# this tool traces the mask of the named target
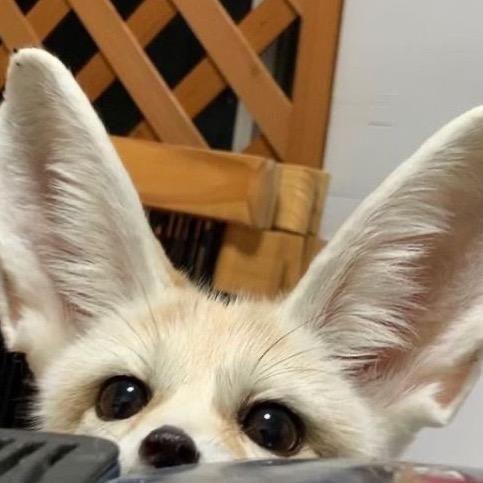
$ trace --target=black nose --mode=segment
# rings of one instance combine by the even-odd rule
[[[139,449],[139,454],[142,460],[147,464],[156,468],[175,466],[185,464],[193,464],[198,462],[199,455],[193,439],[180,429],[175,427],[166,425],[154,430],[144,438]]]

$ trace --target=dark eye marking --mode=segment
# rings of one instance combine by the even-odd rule
[[[299,451],[304,439],[305,431],[302,421],[294,412],[280,403],[272,402],[263,402],[255,404],[242,414],[240,418],[240,424],[242,429],[249,438],[261,447],[281,456],[291,456]]]
[[[145,383],[134,377],[130,376],[115,376],[106,380],[101,386],[97,397],[96,406],[96,412],[98,417],[105,421],[126,419],[136,414],[148,403],[151,398],[151,392]]]

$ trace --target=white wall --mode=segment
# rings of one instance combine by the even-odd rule
[[[483,0],[346,0],[326,161],[326,167],[332,176],[331,187],[322,229],[324,237],[330,237],[347,216],[367,194],[429,135],[448,120],[466,110],[483,102]],[[483,466],[483,382],[482,380],[453,423],[446,429],[424,431],[406,455],[409,458],[434,462]]]

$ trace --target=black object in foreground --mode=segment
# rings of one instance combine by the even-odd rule
[[[25,358],[22,354],[8,352],[4,349],[2,338],[0,333],[0,428],[24,427],[27,421],[25,417],[27,413],[25,405],[32,393],[32,387],[29,383],[30,374],[26,363]]]
[[[108,481],[119,476],[118,457],[118,449],[113,443],[100,439],[81,436],[74,436],[19,430],[0,429],[0,483],[99,483]]]
[[[469,470],[403,463],[367,463],[339,460],[270,460],[190,465],[156,470],[135,475],[119,476],[118,450],[115,445],[102,439],[18,430],[0,430],[0,483],[207,483],[458,483],[483,483],[483,470]]]
[[[483,471],[457,469],[423,465],[415,465],[403,463],[365,463],[346,460],[270,460],[198,465],[164,469],[152,473],[121,477],[111,483],[483,483]]]

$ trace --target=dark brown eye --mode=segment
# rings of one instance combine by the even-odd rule
[[[295,454],[300,448],[303,438],[304,429],[299,417],[287,408],[277,403],[265,402],[254,405],[243,418],[241,422],[243,431],[258,445],[282,456],[289,456]]]
[[[137,413],[149,402],[150,396],[150,391],[144,383],[136,378],[129,376],[115,376],[105,381],[102,385],[99,392],[96,404],[96,412],[99,418],[106,421],[112,420],[125,419],[130,417]]]

